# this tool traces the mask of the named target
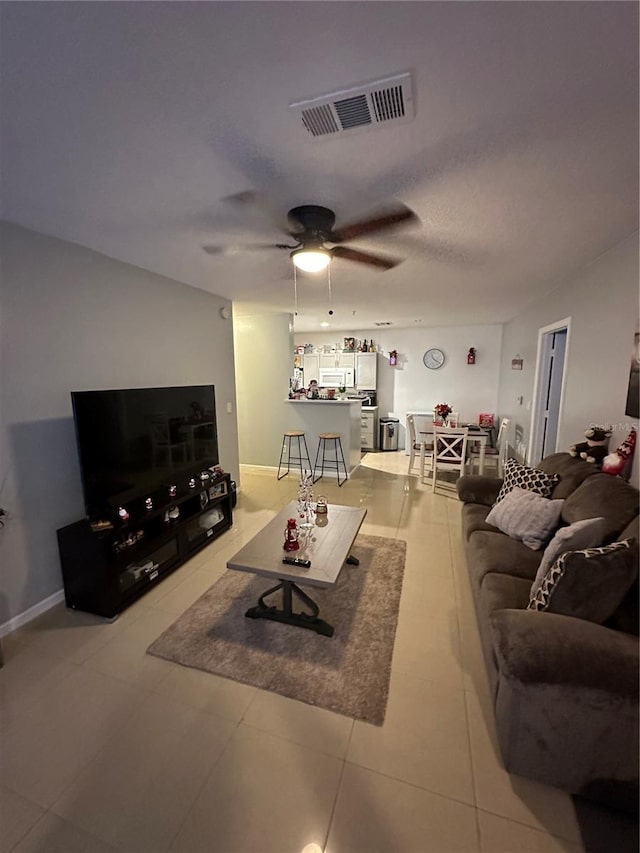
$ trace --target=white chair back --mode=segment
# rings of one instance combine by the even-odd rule
[[[407,427],[409,446],[409,454],[410,456],[407,474],[412,474],[414,466],[416,462],[416,454],[421,451],[421,443],[417,436],[415,420],[414,415],[407,415]]]
[[[459,471],[460,475],[465,474],[468,433],[468,428],[460,428],[442,427],[435,425],[434,430],[434,444],[432,489],[435,491],[438,470]]]
[[[499,429],[496,441],[496,446],[498,450],[498,455],[497,470],[498,476],[502,476],[507,455],[508,447],[508,432],[511,420],[508,418],[502,418]]]

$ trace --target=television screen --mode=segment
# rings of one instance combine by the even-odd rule
[[[189,479],[219,462],[218,451],[214,385],[71,392],[86,511],[90,517],[109,511],[166,486],[176,485],[181,489]]]

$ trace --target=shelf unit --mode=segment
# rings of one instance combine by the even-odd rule
[[[174,495],[168,496],[166,489],[152,494],[153,509],[147,509],[143,499],[128,505],[129,517],[125,522],[116,515],[106,517],[112,527],[98,531],[87,518],[58,529],[57,534],[67,606],[109,618],[115,617],[203,547],[232,526],[232,492],[230,474],[225,474],[197,482],[195,489],[185,486]]]

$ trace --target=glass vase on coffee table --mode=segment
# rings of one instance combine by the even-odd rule
[[[299,485],[297,501],[297,507],[299,519],[299,527],[303,529],[309,529],[314,527],[314,515],[312,487],[312,475],[310,474],[302,477]]]

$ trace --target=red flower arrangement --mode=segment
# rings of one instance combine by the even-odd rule
[[[434,409],[435,414],[440,418],[447,418],[451,414],[453,410],[448,404],[444,403],[440,403],[435,406]]]

